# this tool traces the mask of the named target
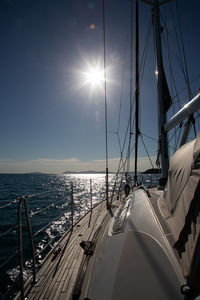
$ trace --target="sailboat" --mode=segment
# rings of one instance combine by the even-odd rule
[[[108,165],[106,169],[106,200],[101,210],[95,212],[99,218],[97,223],[87,231],[84,221],[89,215],[83,218],[80,223],[75,224],[72,231],[67,232],[55,249],[51,251],[38,273],[38,280],[29,280],[24,289],[22,280],[22,292],[15,298],[42,299],[81,299],[90,300],[147,299],[197,299],[200,294],[200,257],[199,253],[200,241],[200,134],[193,141],[186,143],[189,128],[192,123],[192,116],[200,107],[200,93],[191,100],[167,122],[166,114],[171,102],[163,65],[159,8],[161,4],[166,5],[166,1],[144,1],[143,5],[148,5],[153,11],[153,19],[155,47],[159,130],[159,152],[161,159],[161,177],[158,187],[148,189],[138,182],[136,166],[135,170],[134,183],[130,180],[130,174],[126,174],[126,181],[131,187],[130,192],[123,196],[120,201],[119,196],[108,197]],[[184,121],[188,120],[181,143],[181,147],[176,151],[169,163],[168,144],[168,131]],[[140,134],[138,118],[138,105],[136,111],[136,154],[137,152],[137,139]],[[136,95],[138,90],[139,82],[138,66],[136,63]],[[136,1],[136,20],[138,25],[138,1]],[[137,154],[134,165],[137,166]],[[66,268],[62,268],[66,263]]]

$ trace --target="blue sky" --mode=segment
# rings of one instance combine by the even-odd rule
[[[58,173],[67,170],[104,170],[105,164],[104,93],[102,87],[103,83],[92,88],[91,82],[85,84],[90,68],[98,66],[102,71],[103,67],[103,45],[101,1],[28,0],[1,0],[0,5],[0,32],[1,40],[0,63],[0,99],[1,103],[0,118],[0,172],[31,172],[36,171]],[[128,26],[129,10],[128,1],[112,0],[106,0],[106,52],[108,83],[107,82],[108,119],[109,141],[108,145],[111,171],[115,168],[119,157],[119,149],[117,137],[114,133],[117,129],[123,65],[126,67],[124,83],[120,135],[121,139],[127,126],[129,99],[129,49],[125,50],[126,37],[129,32]],[[189,73],[192,80],[199,72],[199,40],[200,32],[198,18],[200,5],[198,0],[180,2],[181,19],[186,24],[183,26],[186,52],[190,64]],[[156,101],[155,91],[153,43],[151,41],[147,65],[143,81],[144,87],[141,97],[141,107],[143,111],[141,129],[145,134],[156,138],[157,132]],[[141,30],[141,47],[143,47],[148,24],[150,17],[150,10],[147,5],[141,4],[142,11],[140,23],[145,26]],[[143,148],[139,151],[140,157],[140,170],[149,167],[147,160],[143,159],[145,152]],[[150,155],[155,161],[156,151],[156,144],[146,140]],[[124,51],[126,51],[126,60],[122,60]]]

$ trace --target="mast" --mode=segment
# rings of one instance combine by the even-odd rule
[[[158,0],[154,0],[153,7],[153,16],[154,32],[155,42],[156,68],[157,90],[158,113],[158,124],[159,142],[161,151],[162,177],[163,179],[167,179],[168,175],[169,159],[168,155],[168,151],[167,134],[164,129],[164,126],[166,122],[166,115],[164,99],[164,93],[163,89],[164,75],[162,59],[162,55],[161,34],[161,30],[159,12],[159,2]],[[164,1],[160,4],[162,4],[166,1]]]
[[[102,5],[103,3],[102,11],[103,9],[103,31],[104,49],[104,88],[105,96],[104,94],[105,110],[105,135],[106,159],[106,202],[107,210],[111,209],[110,208],[109,199],[109,192],[108,175],[108,140],[108,136],[107,113],[107,91],[106,76],[107,78],[106,69],[106,56],[105,39],[105,7],[104,0],[103,0]]]
[[[138,6],[138,1],[136,1],[136,75],[135,84],[136,88],[135,95],[135,119],[136,117],[135,126],[135,171],[134,180],[136,186],[137,180],[137,165],[138,147],[139,128],[139,25]]]
[[[132,111],[133,107],[132,102],[133,102],[132,98],[133,90],[132,84],[133,78],[133,0],[131,0],[130,3],[130,94],[129,107],[130,105],[129,114],[129,141],[128,148],[127,167],[127,171],[126,175],[127,179],[129,178],[130,166],[130,156],[131,148],[132,130]]]

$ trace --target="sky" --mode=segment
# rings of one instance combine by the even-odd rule
[[[97,170],[101,171],[105,169],[105,105],[104,82],[102,78],[104,49],[102,23],[102,1],[65,0],[0,0],[0,35],[1,39],[0,62],[0,173],[17,173],[32,172],[61,173],[68,170],[73,171]],[[108,146],[109,168],[112,172],[117,166],[120,155],[120,149],[117,134],[119,118],[120,99],[122,99],[119,131],[120,142],[122,146],[128,122],[130,87],[130,77],[129,73],[130,65],[130,32],[129,28],[130,10],[129,0],[105,0],[106,78],[108,125]],[[198,0],[189,1],[181,0],[179,4],[186,55],[189,65],[189,74],[191,80],[199,74],[200,25],[198,21],[200,5]],[[157,140],[157,128],[155,70],[155,61],[153,51],[153,41],[149,45],[149,53],[147,57],[147,64],[142,82],[144,87],[141,93],[141,132]],[[144,45],[151,14],[149,5],[140,3],[140,26],[141,50]],[[147,159],[143,144],[140,140],[139,161],[139,170],[144,170],[152,166]],[[153,163],[155,162],[157,145],[148,138],[146,144]],[[162,17],[167,19],[170,9],[175,4],[164,4],[162,8]],[[186,85],[179,80],[184,76],[179,74],[179,70],[175,68],[175,72],[178,77],[178,90]],[[195,91],[198,87],[199,81],[194,81],[193,87]],[[169,28],[173,29],[172,22],[166,21]],[[133,153],[130,165],[133,167]],[[97,75],[97,82],[93,79]],[[135,62],[133,58],[133,67]]]

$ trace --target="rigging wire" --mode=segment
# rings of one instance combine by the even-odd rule
[[[177,93],[174,97],[175,98],[185,91],[187,88],[187,86],[184,87],[184,88]],[[200,76],[200,72],[194,79],[190,81],[190,85],[196,81]],[[198,88],[193,94],[193,95],[198,91],[200,90]],[[185,97],[184,99],[186,99]]]
[[[141,74],[140,78],[140,82],[139,85],[141,86],[143,80],[145,67],[147,58],[148,48],[149,50],[150,41],[152,30],[151,17],[149,23],[146,37],[145,41],[144,48],[141,59],[141,65],[140,63],[139,73]],[[141,121],[141,117],[140,115],[140,119]],[[134,124],[134,119],[133,122]],[[141,128],[141,123],[140,126]],[[140,90],[139,91],[140,93]],[[135,94],[134,95],[135,97]],[[133,124],[132,125],[133,127]]]
[[[142,82],[144,74],[144,70],[146,62],[148,50],[149,48],[150,41],[152,30],[152,22],[151,17],[150,17],[147,33],[145,41],[144,48],[141,59],[140,74],[141,72],[141,82]]]
[[[172,97],[174,98],[177,98],[178,96],[181,92],[179,92],[178,94],[177,89],[175,85],[175,82],[174,77],[170,80],[173,81],[175,87],[176,93],[176,95]],[[180,65],[182,70],[183,70],[183,66],[182,68],[183,65],[182,58],[180,59],[178,59],[179,65]],[[167,38],[168,40],[169,36],[171,37],[168,31],[166,30],[167,34]],[[196,80],[200,75],[200,74],[195,78],[190,82],[190,83]],[[178,99],[177,103],[178,101],[180,104],[180,100]],[[143,77],[143,73],[141,77],[141,78]],[[188,87],[184,88],[184,91],[186,88]],[[149,27],[150,29],[152,28],[150,27]],[[169,49],[168,52],[169,54]],[[121,153],[122,155],[122,150]],[[121,164],[121,159],[120,162]],[[170,148],[172,148],[171,146]],[[145,57],[146,59],[146,56]]]
[[[177,60],[178,62],[184,77],[186,84],[188,90],[188,86],[187,77],[185,71],[184,64],[184,60],[182,56],[181,47],[180,42],[178,36],[177,27],[175,23],[173,11],[172,4],[170,5],[170,9],[172,20],[173,25],[176,39],[178,49],[178,53],[177,54],[177,50],[174,43],[173,44],[173,39],[171,36],[171,40],[174,47],[175,53],[176,51]],[[167,28],[166,26],[165,24],[165,28]],[[167,33],[169,34],[168,30]]]
[[[176,1],[176,11],[178,23],[178,26],[180,34],[180,44],[179,42],[175,25],[173,11],[172,12],[172,7],[170,6],[172,18],[173,19],[174,29],[176,36],[177,43],[180,55],[180,59],[182,60],[182,67],[181,67],[185,80],[186,84],[186,88],[182,89],[184,90],[187,89],[187,91],[189,99],[190,100],[192,99],[191,84],[190,80],[189,79],[188,69],[186,59],[185,50],[183,40],[183,36],[182,32],[180,16],[178,4],[177,0]],[[185,141],[189,132],[190,125],[192,122],[193,126],[195,135],[196,137],[196,130],[193,115],[191,115],[186,123],[186,126],[183,134],[184,138],[180,141],[182,145]],[[182,47],[182,51],[181,53],[181,49]]]
[[[141,75],[140,84],[141,84],[143,80],[145,67],[147,58],[147,55],[149,47],[151,35],[152,30],[151,17],[150,19],[148,29],[145,41],[144,48],[142,55],[141,60],[139,71],[139,72]],[[134,92],[134,96],[135,98],[135,94]],[[133,122],[134,124],[134,120],[133,118]],[[132,108],[133,110],[133,107]],[[141,118],[140,119],[141,121]]]
[[[173,92],[175,89],[176,95],[177,93],[177,89],[175,81],[173,74],[171,59],[171,54],[169,46],[169,35],[167,34],[166,33],[163,37],[164,44],[166,49],[167,49],[167,54],[169,69],[170,76],[171,90],[171,100],[173,97]],[[173,101],[172,104],[173,116],[175,113],[175,105]],[[177,138],[176,133],[176,129],[174,129],[174,130],[175,142]],[[179,98],[177,96],[179,107],[179,108],[181,107]],[[166,25],[165,26],[165,32],[167,32],[168,31]],[[170,142],[171,141],[168,141],[168,145]],[[163,21],[162,19],[163,23],[166,23]],[[165,40],[165,36],[166,34],[166,38]],[[161,17],[163,20],[162,16]]]
[[[127,31],[126,40],[125,38],[125,43],[123,59],[123,64],[122,79],[121,90],[120,97],[119,110],[118,117],[117,132],[118,142],[120,151],[120,155],[122,152],[121,143],[120,139],[119,132],[121,117],[122,104],[123,94],[124,83],[125,71],[126,52],[128,37],[128,33]]]
[[[147,135],[142,132],[141,133],[142,135],[152,140],[157,143],[158,143],[158,140],[154,138],[152,138],[152,137]]]
[[[148,28],[146,37],[143,51],[140,65],[139,72],[141,72],[141,82],[142,82],[144,74],[144,70],[146,62],[148,50],[150,42],[150,40],[152,29],[151,23],[151,19],[150,17]],[[123,155],[125,148],[126,143],[128,135],[128,131],[130,127],[130,122],[132,122],[132,126],[133,126],[134,122],[134,118],[133,121],[132,120],[130,120],[130,115],[129,117],[125,134],[122,149],[121,147],[120,159],[117,172],[115,173],[118,174],[123,169],[121,168],[125,169],[122,171],[125,171],[127,160],[129,153],[127,153],[126,158],[123,162]],[[133,110],[133,106],[135,98],[135,93],[134,91],[134,96],[131,107],[131,111]],[[133,147],[131,150],[129,148],[130,155],[132,152]]]
[[[145,137],[150,139],[155,142],[158,143],[158,140],[154,138],[153,138],[150,136],[142,132],[141,131],[141,135]],[[175,148],[169,145],[169,148],[173,149],[174,151],[175,149]]]
[[[178,29],[180,34],[180,38],[179,40],[178,35],[175,23],[174,16],[172,8],[172,5],[170,5],[170,9],[172,20],[173,25],[176,38],[176,42],[178,49],[178,53],[180,54],[177,54],[176,48],[172,38],[167,28],[166,23],[163,19],[164,19],[161,15],[162,19],[165,28],[166,36],[166,41],[164,40],[166,43],[165,47],[166,46],[168,57],[170,74],[171,78],[171,81],[172,91],[174,86],[176,94],[173,98],[173,99],[177,98],[177,101],[173,101],[173,115],[175,112],[175,108],[174,106],[177,102],[180,110],[181,107],[180,100],[178,96],[181,92],[186,90],[187,88],[187,93],[190,101],[192,98],[192,94],[190,85],[191,83],[189,79],[188,69],[187,65],[184,45],[183,40],[183,36],[182,32],[180,16],[178,4],[177,0],[176,1],[176,13],[177,17]],[[171,39],[172,45],[173,45],[176,53],[177,59],[183,74],[185,80],[186,86],[182,91],[178,93],[177,90],[173,74],[169,48],[169,36]],[[181,141],[180,145],[184,144],[189,133],[190,126],[191,122],[193,125],[195,136],[196,134],[196,129],[193,115],[192,114],[186,123],[186,124]],[[175,135],[175,140],[174,145],[176,149],[177,143],[177,130],[178,129],[174,128],[174,133],[173,138]],[[180,135],[180,130],[178,139],[179,141]]]
[[[185,72],[186,81],[188,92],[188,96],[190,100],[191,98],[191,91],[189,79],[188,70],[186,59],[185,50],[183,40],[183,35],[181,25],[180,15],[179,10],[178,1],[176,0],[176,9],[178,22],[180,35],[182,49],[183,57]]]
[[[121,144],[119,134],[119,125],[118,128],[117,134],[118,138],[118,141],[120,149],[120,158],[117,172],[115,173],[117,174],[119,173],[119,169],[120,170],[124,167],[127,162],[127,157],[129,157],[131,152],[130,147],[130,137],[129,135],[128,149],[127,153],[126,158],[123,163],[123,155],[125,148],[125,147],[127,140],[128,133],[128,129],[133,127],[134,122],[134,118],[132,121],[131,118],[132,117],[129,117],[125,134],[123,143],[122,147]],[[143,52],[140,66],[139,70],[142,71],[141,81],[143,79],[144,71],[144,69],[146,61],[148,49],[150,43],[151,29],[151,18],[150,18],[147,35],[145,41],[144,49]],[[135,92],[134,94],[134,98],[132,95],[133,98],[130,104],[130,115],[132,115],[133,105],[133,104],[135,100]],[[120,107],[119,116],[121,112],[121,105]],[[131,135],[133,134],[131,129]],[[122,167],[121,165],[122,163]]]
[[[186,82],[187,86],[188,94],[189,99],[191,100],[192,96],[191,95],[191,91],[189,79],[188,70],[186,59],[185,51],[183,41],[183,37],[181,25],[179,9],[177,0],[176,1],[176,9],[178,21],[179,28],[181,41],[183,56],[185,71]],[[183,136],[184,136],[181,141],[181,145],[185,143],[185,140],[187,140],[187,137],[189,133],[190,129],[190,125],[192,122],[193,126],[194,132],[196,138],[196,129],[193,114],[191,114],[186,123]]]
[[[179,131],[177,139],[177,141],[175,141],[174,146],[174,147],[177,151],[178,147],[178,145],[180,141],[182,128],[182,122],[179,127],[178,126]]]
[[[173,110],[175,104],[178,103],[179,107],[180,108],[181,108],[181,104],[179,103],[183,100],[180,100],[178,97],[180,93],[186,89],[188,90],[188,85],[187,76],[185,75],[184,64],[182,57],[181,50],[180,51],[181,47],[179,41],[178,36],[174,19],[174,15],[173,13],[172,6],[170,6],[170,9],[172,21],[176,38],[177,46],[178,46],[178,50],[179,54],[177,52],[176,45],[175,47],[174,41],[170,34],[168,30],[165,22],[162,16],[162,21],[165,28],[166,36],[167,40],[169,40],[169,36],[170,37],[172,45],[173,45],[176,55],[177,59],[178,62],[184,77],[186,84],[186,86],[181,92],[177,93],[176,85],[175,82],[174,77],[172,77],[175,89],[176,89],[176,94],[172,99],[178,98],[177,99],[179,100],[175,101],[173,99]],[[179,141],[179,138],[178,139]]]
[[[142,137],[142,135],[140,135],[141,140],[142,142],[147,155],[151,164],[152,168],[154,168],[153,164],[147,149]]]
[[[130,64],[130,107],[129,117],[125,135],[123,145],[120,152],[120,160],[118,168],[117,174],[119,173],[119,169],[121,169],[121,164],[123,160],[123,154],[125,146],[127,139],[128,134],[128,130],[129,128],[129,133],[128,148],[126,158],[123,164],[124,170],[124,172],[126,167],[127,171],[127,174],[130,170],[130,156],[131,152],[130,149],[131,145],[132,127],[132,123],[131,118],[132,120],[133,103],[134,99],[132,99],[133,97],[132,83],[133,79],[132,72],[133,67],[132,54],[133,48],[132,50],[133,38],[133,1],[131,1],[131,13],[130,17],[131,29],[130,33],[131,39],[130,37],[131,42],[130,59],[131,63]],[[126,164],[127,166],[124,165]]]
[[[172,71],[171,73],[173,84],[176,91],[176,95],[172,95],[173,103],[173,115],[175,112],[175,105],[178,104],[180,110],[181,106],[182,108],[181,102],[185,102],[186,99],[188,102],[188,96],[187,96],[181,99],[178,96],[186,90],[191,92],[189,93],[188,91],[188,95],[190,94],[190,99],[195,95],[198,90],[192,93],[190,88],[191,84],[195,82],[200,76],[200,74],[199,74],[194,78],[190,81],[189,80],[188,72],[187,67],[183,42],[183,37],[181,42],[183,46],[184,59],[183,60],[181,54],[180,47],[180,43],[177,42],[179,50],[180,55],[179,56],[182,58],[177,58],[182,71],[185,79],[186,85],[183,89],[178,92],[176,86],[174,77]],[[171,39],[171,41],[174,47],[175,46],[173,40],[167,28],[166,23],[164,20],[162,20],[165,27],[166,37],[168,45],[166,47],[168,52],[169,53],[170,53],[169,48],[169,36]],[[174,28],[174,32],[176,32],[176,37],[178,41],[178,35],[176,29],[173,12],[171,8],[171,14],[173,21]],[[196,137],[196,130],[195,125],[193,120],[193,124],[195,135]],[[174,146],[177,150],[177,141],[176,140]],[[178,11],[179,17],[179,25],[181,25],[180,22],[180,15]],[[181,36],[182,38],[182,33],[181,26],[180,26]],[[178,139],[179,141],[180,139],[180,133]],[[184,73],[184,67],[186,71]],[[185,63],[185,68],[184,65],[184,61]],[[170,67],[171,63],[169,63]],[[169,55],[168,53],[168,57],[169,57]],[[178,53],[177,56],[178,57]]]
[[[120,158],[118,166],[118,169],[120,169],[121,164],[123,161],[123,154],[127,136],[128,134],[128,128],[127,129],[124,140],[124,144],[122,145],[120,137],[120,126],[122,107],[123,94],[124,86],[125,73],[126,61],[127,51],[128,37],[128,33],[127,31],[124,45],[124,51],[123,48],[120,57],[124,57],[122,59],[122,67],[123,65],[122,73],[121,90],[120,94],[119,109],[118,115],[117,130],[115,133],[116,133],[119,147],[120,154]],[[118,176],[119,170],[116,173],[118,178]],[[128,125],[127,127],[129,127],[129,123]],[[112,178],[111,181],[112,183]]]
[[[132,97],[133,93],[133,0],[131,0],[130,3],[130,100],[129,98],[130,109],[129,114],[130,112],[130,119],[129,126],[130,124],[129,133],[128,151],[127,156],[128,154],[127,161],[127,173],[129,176],[130,168],[130,151],[132,136],[132,121],[131,123],[132,117],[132,111],[133,101]]]
[[[175,127],[174,129],[174,133],[172,135],[169,140],[169,144],[171,142],[174,137],[175,137],[175,144],[177,144],[177,132],[180,127]],[[176,151],[177,149],[178,148],[173,149]]]

